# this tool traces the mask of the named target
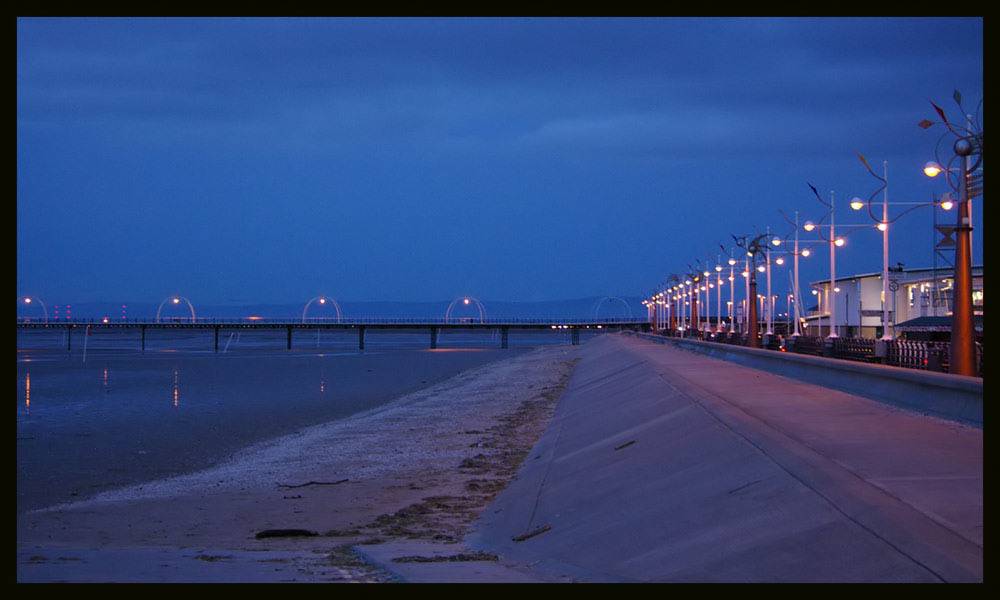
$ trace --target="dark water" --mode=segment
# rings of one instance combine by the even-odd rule
[[[104,490],[205,468],[253,443],[373,408],[398,396],[444,380],[463,370],[515,355],[539,344],[569,343],[567,333],[511,333],[509,350],[500,350],[498,338],[487,333],[442,333],[439,350],[427,350],[430,335],[369,332],[364,353],[357,352],[357,334],[297,333],[292,351],[286,350],[284,331],[243,333],[238,338],[220,337],[220,353],[213,352],[211,332],[147,332],[146,353],[138,352],[138,332],[111,332],[87,337],[85,361],[83,335],[75,334],[71,353],[66,351],[63,333],[21,332],[18,339],[17,376],[17,502],[18,512],[87,497]]]

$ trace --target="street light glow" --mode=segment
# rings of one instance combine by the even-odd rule
[[[463,301],[464,304],[466,305],[470,304],[470,302],[469,298],[465,298]]]
[[[729,260],[728,258],[728,263],[730,266],[734,266],[736,264],[736,260],[734,258],[730,258]]]
[[[837,247],[841,247],[845,245],[846,242],[844,238],[837,238],[834,243]]]
[[[835,293],[839,293],[841,291],[839,287],[838,285],[838,287],[834,287],[834,291]]]
[[[32,300],[31,299],[30,297],[27,297],[23,299],[26,304],[30,304]]]
[[[805,231],[810,232],[816,227],[815,224],[810,221],[806,221],[804,225],[803,226],[805,230]]]
[[[717,265],[715,268],[715,269],[717,272],[721,272],[723,268],[721,265]]]
[[[326,303],[326,299],[324,298],[320,298],[319,300],[320,304],[324,304]]]
[[[931,162],[926,163],[923,169],[925,175],[932,178],[937,176],[943,169],[939,164],[934,161],[929,161]]]
[[[945,200],[940,203],[941,208],[946,211],[948,211],[952,209],[954,205],[954,203],[950,200]]]
[[[850,207],[854,210],[861,210],[866,204],[859,198],[855,196],[850,203]]]
[[[779,265],[783,265],[784,264],[784,260],[782,257],[778,257],[775,262]]]
[[[762,273],[765,272],[766,268],[764,265],[760,265],[762,266],[757,267],[757,270]]]
[[[811,252],[808,248],[801,250],[801,255],[804,257],[808,257],[811,253]]]
[[[778,238],[773,238],[772,240],[772,244],[775,246],[780,246],[781,242],[782,241]]]
[[[887,230],[887,224],[885,223],[879,223],[876,225],[876,229],[883,232]]]
[[[176,297],[172,299],[172,302],[175,304],[179,304],[180,300],[180,299]]]

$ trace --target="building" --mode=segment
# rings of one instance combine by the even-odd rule
[[[906,269],[898,268],[889,270],[890,333],[895,337],[894,326],[922,317],[950,317],[953,288],[953,274],[951,269]],[[835,281],[833,298],[836,315],[834,324],[840,337],[882,337],[882,272],[839,277]],[[817,302],[804,316],[804,335],[827,336],[830,332],[830,280],[810,282],[808,290],[803,290],[803,300]],[[975,316],[983,315],[983,265],[973,266],[973,301]],[[981,318],[976,322],[982,324]]]

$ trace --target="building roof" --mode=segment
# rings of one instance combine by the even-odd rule
[[[877,272],[847,275],[835,278],[835,282],[841,282],[872,277],[881,277],[882,271]],[[915,274],[926,272],[931,273],[935,272],[934,268],[916,268],[912,269],[903,269],[902,271],[890,269],[890,273]],[[973,265],[972,268],[974,275],[983,276],[983,265]],[[809,286],[820,286],[824,284],[828,284],[830,280],[828,278],[811,282],[810,281]],[[948,272],[953,271],[953,267],[939,267],[936,272]]]
[[[948,316],[922,316],[894,325],[898,331],[951,331],[952,317]],[[983,315],[974,315],[974,328],[978,331],[983,331]]]

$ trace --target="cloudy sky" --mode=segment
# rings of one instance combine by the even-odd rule
[[[888,160],[891,202],[923,202],[948,188],[921,175],[921,166],[933,157],[941,128],[919,129],[916,122],[934,116],[929,99],[958,115],[951,92],[959,88],[971,113],[983,95],[982,19],[670,19],[20,19],[17,26],[17,290],[56,303],[92,301],[154,301],[178,292],[198,303],[297,302],[323,292],[348,300],[442,300],[466,293],[493,300],[544,300],[601,295],[640,295],[697,260],[714,262],[731,233],[788,229],[777,209],[818,220],[823,209],[805,183],[836,192],[839,222],[865,222],[846,207],[849,197],[870,194],[877,186],[854,155],[863,152],[878,169]],[[912,267],[931,265],[932,211],[922,207],[893,226],[891,260]],[[837,258],[842,273],[881,270],[881,236],[873,229],[857,229]],[[828,275],[825,250],[803,264],[803,282]],[[982,232],[977,228],[975,257],[981,262]]]

